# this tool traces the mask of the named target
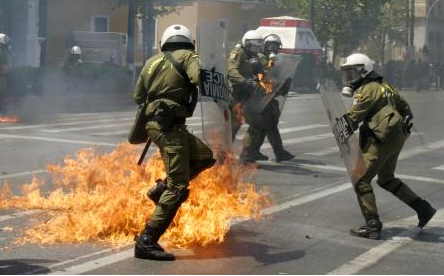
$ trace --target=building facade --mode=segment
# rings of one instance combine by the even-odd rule
[[[12,39],[15,55],[14,66],[23,66],[60,65],[65,59],[70,47],[70,38],[73,32],[108,32],[126,35],[128,31],[128,22],[129,6],[125,5],[117,7],[109,0],[0,0],[0,31],[7,33]],[[165,28],[174,23],[186,25],[192,30],[195,37],[197,27],[202,24],[217,23],[226,29],[230,47],[235,45],[246,31],[257,28],[261,18],[283,15],[294,15],[293,11],[280,8],[274,0],[193,0],[180,2],[177,7],[177,11],[163,16],[158,16],[155,20],[155,30],[152,34],[153,52],[158,51],[158,43]],[[135,23],[134,48],[135,56],[135,64],[140,66],[143,62],[142,48],[143,44],[143,25],[139,17],[134,17]],[[124,41],[126,48],[128,41]]]
[[[444,62],[444,0],[415,0],[415,17],[414,40],[414,44],[416,52],[416,57],[419,59],[425,59],[429,61],[439,61]]]

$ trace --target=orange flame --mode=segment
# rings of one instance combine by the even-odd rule
[[[17,116],[9,117],[4,116],[0,116],[0,123],[16,123],[20,121],[20,120]]]
[[[240,103],[236,103],[233,107],[233,112],[237,122],[241,125],[245,123],[245,119],[242,104]]]
[[[268,94],[272,93],[273,87],[273,81],[271,80],[265,80],[265,76],[267,76],[263,73],[258,73],[257,75],[257,79],[260,86],[266,94]]]
[[[135,236],[143,230],[145,223],[154,210],[154,204],[147,198],[146,193],[154,184],[156,179],[165,177],[162,159],[159,154],[154,155],[146,164],[144,168],[137,166],[136,161],[140,153],[137,147],[122,143],[113,152],[102,155],[96,154],[93,149],[80,150],[75,157],[66,157],[63,166],[49,165],[47,169],[51,175],[56,189],[45,196],[40,189],[44,181],[36,177],[23,188],[23,196],[13,196],[7,183],[0,192],[0,208],[37,209],[43,210],[45,221],[25,230],[25,235],[17,241],[18,244],[31,243],[48,244],[93,241],[99,241],[116,246],[130,244]],[[222,242],[230,227],[230,221],[235,218],[249,218],[260,219],[260,210],[271,205],[266,191],[257,191],[254,184],[245,182],[245,178],[255,173],[255,168],[235,165],[235,159],[228,154],[223,162],[202,173],[190,183],[190,197],[181,207],[170,228],[162,238],[167,245],[179,248],[184,248],[194,245],[206,245],[217,242]]]

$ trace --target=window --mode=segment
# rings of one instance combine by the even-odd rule
[[[93,15],[91,18],[91,30],[94,32],[109,32],[109,16],[107,15]]]
[[[138,20],[136,21],[137,35],[137,45],[141,50],[143,47],[144,33],[143,26],[143,22],[142,20]],[[156,17],[154,20],[154,28],[153,33],[154,31],[153,38],[153,45],[152,49],[157,49],[159,41],[158,40],[157,31],[158,33],[158,20]]]

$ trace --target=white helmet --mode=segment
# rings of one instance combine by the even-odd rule
[[[186,26],[178,24],[174,24],[165,29],[162,36],[160,43],[161,48],[163,48],[166,43],[189,43],[194,46],[194,40],[193,40],[191,32]]]
[[[261,34],[256,30],[250,30],[245,33],[242,38],[242,46],[246,48],[247,44],[252,44],[258,46],[262,46],[263,42],[263,38]]]
[[[363,54],[357,53],[351,55],[346,58],[345,62],[341,65],[341,69],[343,76],[343,80],[345,85],[342,91],[342,95],[349,97],[353,96],[354,91],[359,87],[362,80],[374,70],[374,62],[367,56]]]
[[[273,42],[277,42],[281,47],[282,45],[282,44],[281,40],[279,36],[275,34],[270,34],[264,37],[264,44],[270,43]]]
[[[10,39],[6,34],[2,33],[0,33],[0,44],[6,45],[9,44],[10,40]]]
[[[82,53],[81,48],[78,46],[73,46],[70,51],[71,54],[76,55],[81,55]]]
[[[364,77],[368,74],[374,70],[374,64],[375,62],[371,60],[368,56],[360,53],[356,53],[347,57],[345,61],[341,66],[341,69],[344,69],[348,67],[358,67],[362,68],[362,72],[358,72]]]

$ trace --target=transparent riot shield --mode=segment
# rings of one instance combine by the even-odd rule
[[[302,59],[301,56],[286,54],[278,54],[275,61],[271,64],[267,65],[263,73],[255,76],[259,82],[258,89],[255,90],[245,104],[244,109],[245,115],[254,117],[257,114],[261,113],[273,98],[279,102],[280,111],[282,112],[283,107],[289,90],[291,86],[291,78],[294,74],[299,64]]]
[[[364,174],[366,169],[364,159],[356,136],[353,131],[351,124],[347,115],[347,111],[341,98],[341,94],[332,80],[326,80],[320,87],[321,97],[335,138],[348,173],[353,184],[356,184],[359,179],[361,179]]]
[[[197,50],[202,62],[200,89],[201,101],[202,135],[205,142],[216,152],[222,152],[231,151],[231,122],[230,117],[228,88],[226,76],[227,66],[226,31],[217,24],[206,24],[198,27],[197,34]]]

